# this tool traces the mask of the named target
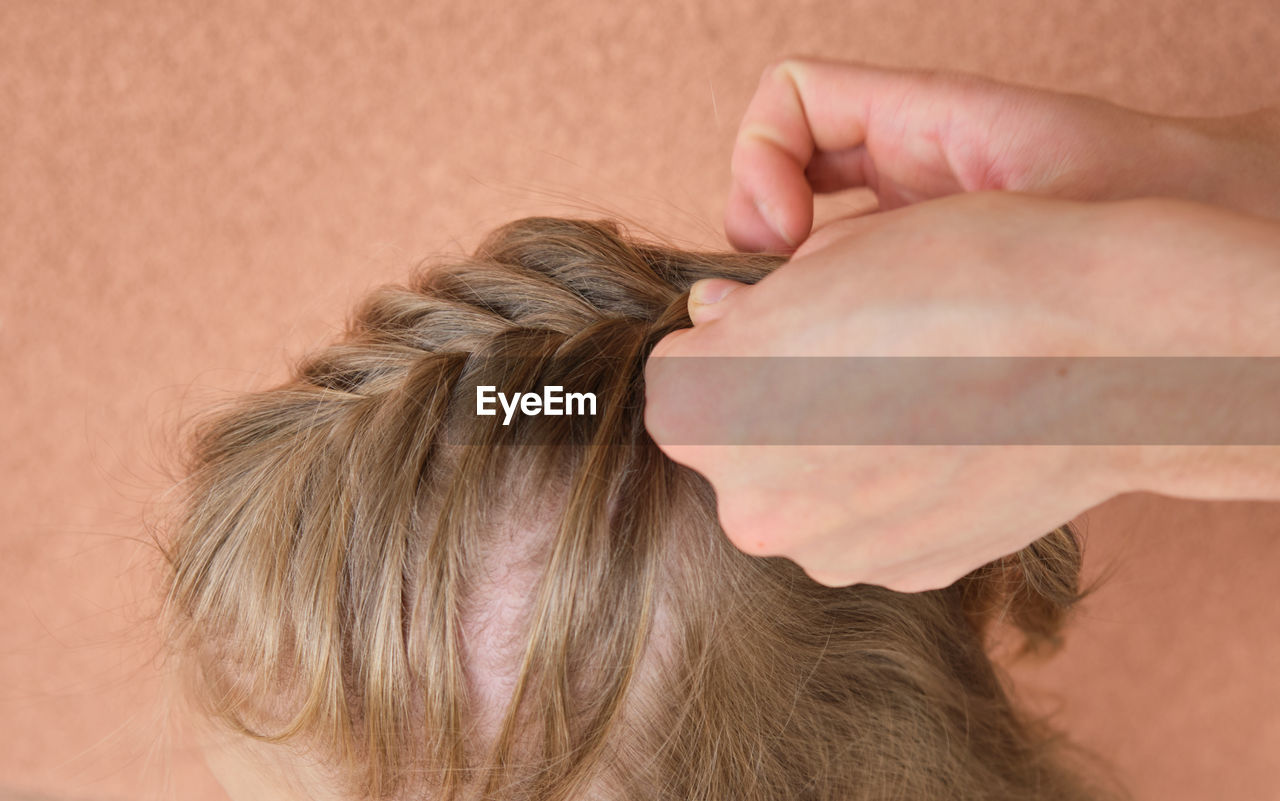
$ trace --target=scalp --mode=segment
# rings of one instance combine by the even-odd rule
[[[170,637],[181,658],[200,667],[199,694],[209,716],[264,742],[304,743],[328,758],[350,796],[543,799],[580,797],[730,799],[918,797],[1072,798],[1082,795],[1005,696],[983,649],[983,628],[1007,614],[1036,641],[1051,641],[1076,594],[1080,552],[1066,529],[944,591],[902,596],[875,587],[825,588],[785,560],[748,556],[725,541],[708,483],[665,457],[644,430],[644,364],[657,341],[689,323],[685,296],[693,281],[716,276],[754,283],[782,262],[778,257],[693,253],[632,239],[615,223],[534,217],[501,227],[466,260],[421,268],[406,286],[383,287],[363,301],[340,340],[303,361],[285,385],[238,399],[205,417],[192,442],[183,516],[169,543]],[[593,418],[533,417],[510,425],[474,414],[474,388],[484,383],[525,391],[551,384],[600,393],[600,413]]]

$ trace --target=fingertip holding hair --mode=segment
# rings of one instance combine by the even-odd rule
[[[615,223],[543,217],[503,225],[468,258],[420,270],[409,283],[372,292],[338,341],[303,360],[285,383],[210,412],[190,444],[190,473],[180,485],[182,512],[167,541],[168,638],[208,717],[242,735],[310,758],[326,771],[316,782],[355,798],[528,799],[614,798],[742,801],[885,798],[1083,799],[1095,796],[1065,765],[1057,740],[1030,723],[1009,700],[984,649],[984,631],[994,620],[1010,620],[1038,642],[1053,640],[1077,594],[1080,549],[1068,528],[941,591],[906,596],[871,586],[824,588],[786,559],[751,557],[732,547],[718,526],[714,492],[700,476],[665,457],[643,428],[645,358],[663,337],[692,324],[685,296],[705,278],[752,284],[784,261],[776,256],[689,252],[632,239]],[[476,386],[524,390],[552,385],[600,395],[597,415],[523,417],[510,424],[475,413]]]
[[[688,311],[692,323],[695,327],[720,318],[728,309],[721,302],[745,285],[734,280],[714,278],[701,280],[694,283],[689,292]]]

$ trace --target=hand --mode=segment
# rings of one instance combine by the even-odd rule
[[[1123,491],[1143,489],[1203,497],[1273,497],[1280,494],[1280,463],[1274,449],[1118,446],[914,446],[734,445],[705,443],[787,441],[785,430],[798,421],[743,412],[791,387],[723,382],[678,367],[681,356],[1280,356],[1280,225],[1195,204],[1161,199],[1089,204],[1002,193],[958,196],[831,224],[814,234],[791,261],[753,287],[715,280],[698,285],[690,306],[695,325],[659,342],[647,367],[646,425],[668,456],[705,474],[716,490],[722,526],[733,543],[750,554],[788,556],[823,584],[875,583],[905,592],[942,587],[992,559],[1014,552],[1093,505]],[[933,391],[905,405],[862,393],[793,398],[818,420],[859,420],[887,442],[909,442],[916,423],[948,415],[958,408],[990,409],[990,396],[940,377]],[[1039,398],[1052,397],[1068,412],[1088,416],[1143,389],[1013,371],[1000,386],[1012,427],[1036,430]],[[1164,415],[1174,425],[1190,425],[1247,389],[1192,385],[1131,412]],[[1253,392],[1268,419],[1280,388],[1273,384]],[[712,306],[698,302],[698,291],[734,290]]]
[[[1157,196],[1188,199],[1262,215],[1280,216],[1280,112],[1269,110],[1218,119],[1171,118],[1138,112],[1095,99],[997,83],[970,75],[882,69],[818,59],[787,59],[767,68],[740,126],[732,158],[733,181],[724,219],[730,243],[741,250],[790,252],[809,235],[813,220],[813,194],[858,187],[870,187],[884,210],[950,194],[984,190],[1010,190],[1064,198],[1097,200]]]

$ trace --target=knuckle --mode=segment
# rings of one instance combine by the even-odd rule
[[[655,402],[651,392],[650,397],[646,403],[643,412],[643,420],[646,429],[654,440],[659,443],[669,443],[676,440],[676,432],[674,426],[674,421],[669,411],[671,405],[662,401]]]
[[[738,494],[730,493],[721,496],[718,504],[720,524],[727,539],[739,550],[748,555],[761,557],[780,555],[778,544],[773,536],[771,527],[761,525],[753,503],[743,500]]]
[[[774,59],[767,63],[762,73],[761,78],[762,82],[766,82],[772,79],[785,69],[785,66],[793,57],[782,57],[784,58]]]
[[[825,570],[801,566],[808,577],[817,583],[830,588],[840,588],[864,582],[864,578],[857,572],[846,570]]]
[[[886,581],[881,585],[895,592],[909,594],[939,590],[951,585],[958,577],[939,571],[926,571],[902,575]]]
[[[758,154],[754,152],[758,147],[756,143],[761,139],[751,127],[744,124],[739,130],[735,139],[733,151],[730,158],[730,171],[733,178],[738,179],[758,169],[757,164]]]
[[[762,81],[768,81],[776,79],[782,79],[794,82],[796,75],[805,69],[813,60],[807,57],[796,55],[790,55],[770,62],[762,74]]]
[[[654,345],[649,354],[650,361],[669,356],[677,356],[686,347],[689,328],[674,331],[665,335]]]
[[[899,578],[873,582],[892,592],[903,594],[912,594],[918,591],[915,583],[908,579],[903,579]]]

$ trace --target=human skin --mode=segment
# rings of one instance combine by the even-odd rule
[[[724,387],[662,369],[667,356],[1280,356],[1280,226],[1258,215],[1277,214],[1280,153],[1274,111],[1217,120],[1177,120],[1140,114],[1086,98],[1042,93],[965,77],[879,71],[828,62],[786,61],[767,71],[739,132],[726,225],[731,242],[745,250],[795,250],[791,261],[753,288],[715,280],[696,285],[689,303],[695,326],[660,342],[648,371],[647,425],[668,456],[703,473],[715,487],[725,534],[748,554],[789,556],[823,584],[873,583],[907,592],[943,587],[972,569],[1019,548],[1105,499],[1132,489],[1203,498],[1280,499],[1280,449],[1257,446],[706,446],[734,399],[716,396]],[[834,223],[810,236],[813,192],[870,185],[887,211]],[[848,406],[844,397],[804,398],[811,415],[883,417],[886,441],[913,416],[942,414],[963,388],[938,385],[931,403],[898,415]],[[1247,384],[1231,388],[1187,386],[1183,396],[1162,397],[1160,413],[1193,421],[1228,390],[1265,400],[1274,387]],[[1080,415],[1139,387],[1093,387],[1072,382],[1071,399]],[[1083,203],[985,189],[1099,200],[1156,195],[1190,198]],[[1006,388],[1011,402],[1045,391],[1039,378]],[[745,441],[770,440],[765,419],[750,433]]]
[[[981,194],[971,198],[955,198],[954,206],[930,204],[903,211],[898,216],[884,215],[874,219],[843,221],[809,237],[806,222],[803,248],[799,256],[814,258],[804,264],[819,265],[818,257],[822,256],[822,268],[846,273],[842,260],[861,260],[863,253],[875,253],[880,243],[882,256],[891,259],[887,264],[894,269],[866,270],[864,278],[873,279],[876,274],[890,274],[902,266],[893,244],[920,227],[934,231],[946,240],[938,245],[938,251],[947,253],[948,261],[955,255],[944,246],[947,241],[959,247],[997,247],[1018,248],[1025,261],[1037,266],[1037,273],[1051,275],[1062,273],[1043,263],[1041,249],[1056,236],[1066,243],[1088,244],[1104,229],[1111,230],[1112,237],[1125,238],[1134,233],[1134,226],[1155,225],[1162,219],[1174,232],[1189,238],[1197,227],[1180,225],[1179,220],[1197,219],[1205,211],[1193,206],[1145,201],[1125,205],[1089,207],[1071,203],[1036,202],[1030,198],[1002,197],[995,194]],[[975,502],[974,491],[1004,499],[1004,508],[1019,525],[1013,528],[1032,528],[1039,536],[1067,516],[1115,491],[1116,482],[1134,478],[1150,480],[1167,456],[1149,448],[1143,452],[1115,453],[1113,458],[1101,463],[1092,463],[1063,449],[1043,449],[1038,453],[1026,448],[1020,453],[1000,454],[989,448],[986,454],[975,448],[957,458],[951,453],[935,461],[922,449],[904,450],[905,456],[921,455],[919,471],[934,470],[934,485],[944,485],[951,494],[950,498],[933,496],[943,513],[957,510],[981,514],[988,511],[987,504]],[[288,801],[294,798],[316,798],[326,784],[322,777],[307,774],[306,769],[279,752],[222,735],[210,737],[205,746],[212,768],[227,788],[230,797]],[[792,486],[790,498],[783,498],[777,509],[758,509],[787,519],[788,525],[805,516],[786,504],[809,498],[806,507],[813,507],[813,498],[823,498],[815,489],[814,480],[826,481],[828,498],[837,498],[852,491],[874,502],[885,502],[891,495],[887,490],[897,481],[900,487],[892,492],[928,501],[932,495],[920,491],[922,473],[907,467],[894,474],[886,470],[886,449],[877,449],[878,456],[865,464],[865,476],[853,479],[820,462],[824,449],[812,449],[816,458],[799,466],[799,471],[813,465],[802,485]],[[1042,277],[1020,286],[1029,296],[1011,310],[1025,320],[1042,320],[1048,298],[1037,297],[1049,291]],[[708,323],[750,296],[743,294],[729,299],[721,305],[706,306],[696,303],[692,306],[706,334],[717,327]],[[970,226],[993,217],[1005,222],[1020,221],[1021,235],[1007,239],[1001,239],[1001,225],[987,231],[986,237],[969,237]],[[1028,511],[1023,501],[1031,491],[1042,488],[1050,475],[1060,483],[1045,498],[1058,505],[1016,517],[1016,513]],[[1104,338],[1100,330],[1073,330],[1074,343],[1091,343],[1093,351],[1105,352],[1107,343],[1116,348],[1114,340]],[[957,540],[958,556],[970,560],[984,548],[1001,548],[999,539],[991,541]],[[764,495],[746,485],[745,502],[771,500],[785,493],[788,485],[774,476],[759,483],[779,490],[777,495]],[[891,536],[881,540],[888,553],[901,555],[904,527],[891,527]],[[1251,267],[1243,261],[1236,269],[1241,283],[1267,272],[1261,267]],[[809,326],[809,313],[805,313],[803,303],[778,303],[778,309],[803,317],[804,326]],[[1261,475],[1244,453],[1234,471],[1244,477]],[[1177,481],[1190,481],[1194,476],[1179,478],[1177,472],[1161,470],[1161,485],[1173,490]],[[1203,342],[1205,353],[1216,347],[1243,345],[1249,340],[1224,339]],[[847,577],[810,568],[810,573],[829,583],[847,583]],[[925,526],[919,526],[915,537],[926,551],[931,549],[933,542]],[[744,334],[726,338],[737,344],[750,344],[749,335],[756,333],[755,326],[743,325]],[[679,398],[667,405],[650,393],[650,409],[681,408]],[[1143,299],[1149,295],[1149,287],[1135,277],[1130,291]],[[1148,333],[1136,319],[1124,319],[1133,326],[1125,330],[1124,337]],[[951,344],[954,340],[948,331],[938,328],[933,345]],[[731,491],[718,486],[723,511],[734,508],[725,501],[733,498]],[[961,516],[946,518],[946,527],[956,531],[968,518]],[[1152,252],[1147,274],[1160,271],[1160,253]],[[930,276],[936,276],[935,264],[922,258],[919,268]],[[724,317],[731,321],[737,317],[755,321],[754,310]],[[1009,261],[985,266],[1026,267],[1011,256]],[[763,462],[759,465],[772,470],[781,470],[787,464],[779,462]],[[870,238],[870,223],[883,226],[879,231],[880,242]],[[902,513],[920,520],[920,507],[904,508]],[[1147,462],[1149,470],[1142,472],[1133,471],[1133,461]],[[946,474],[945,470],[960,470],[961,485]],[[1199,316],[1189,316],[1185,324],[1195,326],[1203,324]],[[1218,479],[1225,475],[1221,462],[1210,474]],[[1160,242],[1165,234],[1157,227],[1148,234]],[[745,509],[746,522],[761,519],[750,509]],[[1157,340],[1142,340],[1152,352],[1158,351]],[[734,537],[747,529],[727,524]],[[783,347],[786,339],[768,339],[768,344]],[[1054,235],[1043,232],[1045,221],[1051,221]],[[749,550],[760,547],[742,539],[739,544]],[[1070,283],[1061,283],[1059,292],[1074,290]],[[1161,273],[1157,283],[1172,282],[1171,277]],[[1210,222],[1206,233],[1223,233]],[[829,562],[825,553],[813,561],[819,564]],[[760,331],[767,330],[768,317],[762,317]],[[1205,491],[1209,484],[1197,479],[1198,488]],[[768,533],[772,535],[784,529],[774,525]],[[797,283],[795,291],[803,294],[806,289]],[[1220,280],[1212,286],[1220,289],[1222,273],[1216,273]],[[1181,246],[1187,247],[1191,239],[1180,239]],[[801,553],[799,560],[804,564],[810,559]],[[717,469],[707,465],[704,470],[713,474]],[[672,339],[662,347],[672,347],[677,340]],[[1264,240],[1267,235],[1249,227]],[[780,271],[777,276],[790,275],[792,271]],[[1006,503],[1009,498],[1019,499],[1017,504]],[[1070,261],[1064,252],[1059,262]],[[1201,247],[1218,247],[1210,241]],[[713,282],[700,288],[717,288]],[[1002,485],[992,486],[991,481],[1003,481]],[[899,586],[911,589],[904,579]],[[706,353],[717,352],[707,344]],[[900,583],[894,578],[886,578],[889,583]],[[1222,335],[1225,331],[1215,330],[1211,334]],[[921,309],[922,315],[928,318],[928,310]],[[1268,342],[1280,342],[1272,335]],[[1100,465],[1107,467],[1107,472],[1100,471]],[[956,193],[966,187],[950,189]],[[650,385],[659,386],[658,381],[650,381]],[[768,540],[763,550],[770,550]],[[821,256],[828,246],[832,250]],[[885,206],[896,206],[891,200]],[[674,454],[681,448],[671,448]],[[937,284],[933,277],[927,281]],[[839,539],[828,542],[840,544]],[[926,579],[928,572],[920,572]]]
[[[960,192],[1003,190],[1085,200],[1104,200],[1155,196],[1176,197],[1277,218],[1280,211],[1280,109],[1272,108],[1221,118],[1175,118],[1133,111],[1096,98],[1019,87],[959,73],[880,69],[859,64],[793,57],[768,66],[740,124],[731,161],[733,178],[725,211],[725,229],[730,242],[740,250],[790,252],[811,233],[814,194],[864,186],[875,192],[881,211]]]

